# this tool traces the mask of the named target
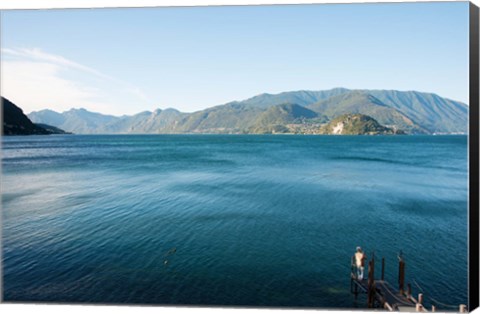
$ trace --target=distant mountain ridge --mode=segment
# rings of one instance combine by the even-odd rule
[[[468,133],[468,106],[462,103],[444,98],[434,94],[411,91],[381,90],[351,90],[344,88],[335,88],[330,90],[316,91],[295,91],[276,94],[261,94],[242,101],[235,101],[187,114],[174,109],[158,109],[153,112],[146,111],[132,116],[124,116],[120,117],[90,112],[84,109],[74,109],[61,113],[48,110],[33,112],[28,115],[33,122],[49,124],[74,133],[99,134],[142,133],[152,134],[165,133],[300,133],[316,134],[320,126],[344,114],[362,114],[372,118],[385,127],[404,131],[409,134]]]
[[[405,131],[411,133],[427,134],[430,132],[420,124],[413,121],[406,115],[394,107],[390,107],[374,96],[364,91],[353,91],[348,93],[343,94],[326,99],[308,106],[308,107],[318,112],[321,112],[330,119],[332,119],[345,114],[361,114],[369,116],[373,118],[381,124]]]

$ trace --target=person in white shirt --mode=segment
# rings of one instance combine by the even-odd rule
[[[357,270],[357,279],[362,280],[363,280],[364,272],[364,266],[366,258],[366,254],[363,252],[361,247],[357,247],[356,249],[355,258]]]

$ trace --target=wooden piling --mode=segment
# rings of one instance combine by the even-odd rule
[[[410,297],[412,295],[411,284],[409,284],[411,283],[407,284],[407,297]]]
[[[372,256],[372,261],[371,259],[369,263],[368,278],[368,289],[367,304],[368,308],[373,308],[374,304],[375,292],[374,273],[374,259]]]
[[[403,294],[404,294],[404,288],[405,270],[405,263],[402,258],[400,258],[399,265],[399,276],[398,280],[400,293]]]

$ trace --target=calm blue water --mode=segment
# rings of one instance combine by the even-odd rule
[[[415,294],[421,286],[428,304],[430,297],[447,304],[467,303],[467,203],[468,191],[467,136],[378,136],[374,137],[318,136],[154,135],[91,136],[52,136],[4,137],[2,156],[3,280],[5,301],[95,302],[100,303],[187,304],[349,308],[365,306],[365,299],[356,300],[350,293],[350,259],[357,245],[361,245],[369,256],[386,257],[386,278],[396,286],[397,254],[402,249],[406,260],[406,280],[411,283]]]

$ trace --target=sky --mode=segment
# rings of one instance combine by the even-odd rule
[[[1,11],[1,94],[15,103],[27,113],[44,109],[62,112],[76,107],[112,115],[134,114],[147,110],[171,108],[191,112],[236,100],[243,100],[259,94],[298,90],[322,90],[337,87],[372,89],[414,90],[433,93],[468,104],[468,2],[437,3],[340,4],[214,7],[33,10]]]

